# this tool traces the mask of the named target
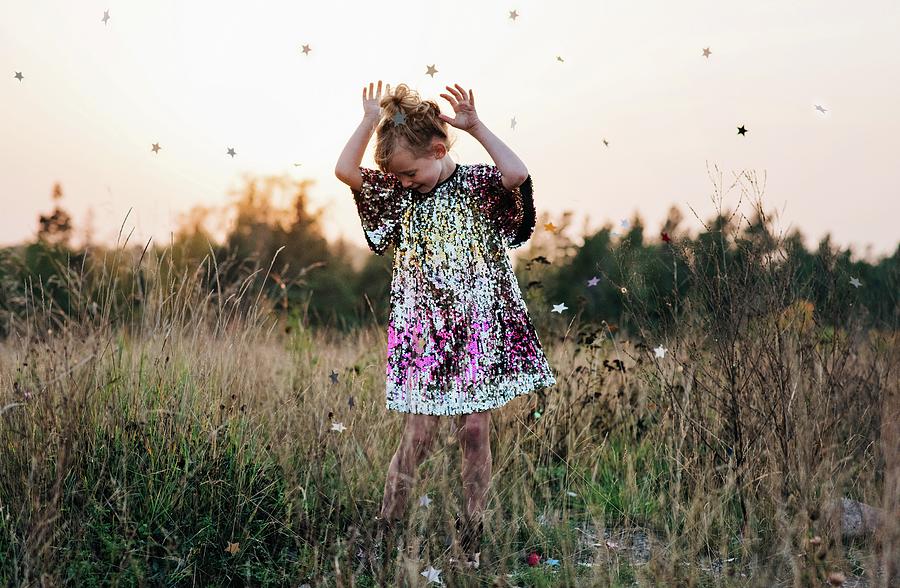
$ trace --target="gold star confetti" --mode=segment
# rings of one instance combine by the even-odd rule
[[[152,151],[157,154],[161,147],[160,146],[158,143],[154,143],[152,146]]]
[[[602,141],[605,146],[608,147],[609,145],[609,141],[604,138]]]
[[[306,55],[308,55],[311,50],[310,46],[308,44],[304,44],[302,47],[302,52]]]
[[[711,53],[710,49],[708,47],[703,49],[703,56],[707,58],[708,60],[708,58]]]
[[[517,10],[513,10],[509,12],[509,18],[514,21],[520,15],[515,11]]]
[[[564,60],[561,56],[557,56],[556,59],[560,62],[564,62]]]
[[[550,223],[545,223],[544,226],[545,230],[549,231],[556,234],[557,228],[552,222],[548,222]]]
[[[437,71],[434,65],[434,64],[427,66],[427,68],[426,75],[430,75],[433,79],[435,73],[437,73]]]
[[[233,555],[239,551],[239,543],[235,542],[237,543],[228,542],[228,544],[226,548],[225,547],[225,551]]]

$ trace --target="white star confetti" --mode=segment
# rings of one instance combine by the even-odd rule
[[[441,570],[433,568],[430,564],[426,570],[422,571],[420,575],[424,576],[426,579],[426,583],[434,582],[437,583],[442,583],[439,577]]]
[[[857,288],[861,287],[861,283],[859,279],[855,277],[851,277],[850,282],[850,284]]]
[[[668,350],[661,345],[660,345],[656,348],[654,348],[655,357],[658,358],[664,358],[666,353]]]
[[[553,310],[550,312],[556,312],[561,314],[563,310],[564,310],[568,309],[564,303],[560,303],[553,306]]]
[[[342,431],[346,430],[346,426],[341,422],[333,422],[331,427],[331,431],[344,432]]]
[[[596,286],[599,280],[598,276],[594,276],[587,282],[587,286],[590,287]]]
[[[429,506],[432,501],[427,495],[423,495],[419,500],[419,505],[425,507]]]

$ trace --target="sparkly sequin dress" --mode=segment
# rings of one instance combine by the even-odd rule
[[[397,175],[360,167],[363,182],[360,191],[352,191],[369,249],[380,255],[394,245],[388,333],[386,379],[386,405],[389,410],[413,414],[454,415],[485,411],[500,407],[515,397],[556,383],[528,313],[506,249],[520,247],[531,235],[535,222],[531,177],[512,192],[503,187],[498,167],[485,164],[456,164],[453,173],[427,193],[403,188]]]

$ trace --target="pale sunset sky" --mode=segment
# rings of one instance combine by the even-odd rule
[[[900,4],[894,0],[802,0],[734,3],[715,0],[592,2],[526,0],[431,2],[238,2],[231,0],[29,0],[0,2],[0,134],[4,143],[0,165],[0,246],[34,239],[38,214],[50,212],[52,183],[60,182],[78,234],[92,208],[95,239],[112,244],[126,215],[125,234],[134,229],[133,241],[166,244],[180,214],[196,204],[221,207],[241,185],[242,174],[280,174],[316,180],[310,191],[313,208],[325,208],[325,235],[366,246],[351,194],[332,174],[339,154],[362,118],[361,91],[370,81],[405,82],[452,115],[452,107],[438,95],[455,82],[473,90],[480,119],[523,159],[533,178],[537,213],[574,213],[570,237],[580,244],[585,222],[590,230],[640,214],[654,240],[671,204],[679,206],[690,229],[698,229],[690,205],[707,221],[714,211],[708,167],[722,170],[726,181],[742,169],[765,174],[765,208],[779,213],[778,229],[800,228],[811,248],[827,233],[860,256],[889,254],[898,246],[900,208]],[[492,162],[483,147],[465,132],[451,129],[459,138],[450,156],[458,163]],[[372,140],[361,165],[374,168]],[[725,206],[738,204],[739,188],[725,198]]]

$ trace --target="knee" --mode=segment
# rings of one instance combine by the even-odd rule
[[[459,441],[464,448],[475,449],[479,449],[485,447],[489,447],[489,420],[482,418],[475,418],[470,416],[466,420],[465,424],[459,432]]]

